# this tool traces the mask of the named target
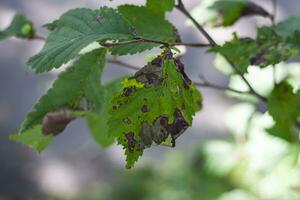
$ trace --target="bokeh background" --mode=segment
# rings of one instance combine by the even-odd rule
[[[226,122],[229,118],[236,126],[243,117],[245,124],[249,119],[252,107],[248,105],[240,105],[233,113],[231,106],[236,104],[237,100],[226,96],[223,92],[201,88],[204,98],[203,111],[196,116],[193,125],[179,140],[175,149],[157,146],[145,151],[145,154],[133,170],[124,169],[124,158],[122,149],[115,145],[107,149],[102,149],[93,142],[83,119],[69,125],[65,132],[57,137],[55,141],[46,151],[39,155],[35,152],[21,145],[8,140],[8,135],[17,132],[20,125],[26,114],[38,99],[51,84],[59,72],[59,70],[46,74],[35,75],[25,67],[25,63],[28,58],[39,51],[43,45],[41,41],[23,41],[13,38],[0,43],[0,200],[37,199],[152,199],[172,200],[179,199],[202,199],[212,200],[220,198],[234,200],[252,199],[256,200],[265,199],[300,199],[298,183],[299,178],[292,164],[294,150],[286,143],[272,139],[264,142],[250,141],[250,145],[231,134],[234,130]],[[55,19],[71,8],[82,7],[96,8],[105,5],[115,6],[125,3],[145,4],[142,0],[130,1],[116,0],[112,2],[103,0],[0,0],[0,29],[5,28],[10,22],[14,14],[18,11],[22,12],[34,22],[40,35],[47,35],[42,25]],[[214,67],[215,55],[207,54],[205,49],[199,49],[187,48],[183,61],[186,66],[186,71],[192,79],[198,80],[199,73],[211,82],[225,86],[230,80]],[[256,25],[269,24],[268,20],[255,17],[242,19],[232,28],[207,29],[219,44],[232,37],[232,32],[237,31],[240,36],[255,36]],[[167,15],[169,20],[175,24],[185,42],[205,42],[205,39],[193,27],[188,25],[184,16],[177,11]],[[300,8],[299,0],[278,0],[277,20],[285,19],[290,16],[299,14]],[[103,80],[107,81],[125,74],[129,74],[134,72],[116,65],[107,64]],[[264,160],[267,167],[263,169],[269,172],[276,168],[276,173],[282,176],[271,176],[261,184],[262,172],[246,164],[253,163],[250,159],[255,159],[259,163]],[[145,56],[154,55],[159,51],[155,50],[140,55],[120,58],[125,61],[141,67],[146,63]],[[275,183],[281,181],[287,181],[289,195],[273,195],[283,188]],[[185,0],[187,7],[192,11],[202,0]],[[255,0],[267,10],[272,11],[270,0]],[[274,148],[268,151],[279,154],[273,155],[258,151],[268,146]],[[251,158],[241,153],[241,149],[251,148]],[[276,159],[279,155],[284,157],[286,164],[279,165]],[[260,115],[257,123],[267,123]],[[215,141],[217,138],[221,141],[207,145],[207,141]],[[215,155],[208,159],[207,153]],[[250,177],[252,172],[259,177]],[[238,163],[248,163],[238,167]],[[282,194],[287,194],[286,190],[282,190]],[[231,143],[239,141],[239,145]],[[209,165],[203,164],[210,160]],[[267,188],[261,189],[260,184]],[[272,161],[267,159],[275,157]],[[226,114],[231,110],[231,115]],[[235,131],[239,132],[242,128]]]

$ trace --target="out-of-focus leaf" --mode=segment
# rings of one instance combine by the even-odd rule
[[[162,0],[164,1],[158,0],[147,0],[146,7],[154,12],[158,15],[164,18],[166,10],[167,11],[171,11],[175,5],[175,0]]]
[[[268,110],[271,116],[272,116],[276,123],[269,131],[272,134],[278,137],[280,137],[288,141],[298,141],[299,135],[298,131],[294,130],[297,123],[297,119],[300,114],[300,93],[294,93],[292,87],[286,82],[282,82],[276,86],[269,97],[268,102]]]
[[[204,0],[201,4],[192,11],[192,15],[202,24],[207,24],[211,26],[231,26],[242,17],[248,16],[257,15],[265,17],[270,17],[270,14],[264,9],[260,6],[252,2],[245,0]]]
[[[30,39],[34,37],[35,35],[35,30],[31,21],[28,20],[23,14],[19,13],[17,13],[14,17],[10,25],[5,30],[1,31],[0,32],[0,40],[6,39],[6,38],[15,36],[16,37],[24,39]]]
[[[42,134],[42,127],[41,125],[37,125],[31,129],[27,130],[21,134],[17,134],[13,135],[10,136],[10,140],[11,140],[25,144],[39,152],[41,152],[53,141],[54,137],[53,135],[47,135],[47,136]]]

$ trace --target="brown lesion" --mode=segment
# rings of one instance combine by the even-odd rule
[[[45,135],[51,135],[51,134],[55,136],[59,134],[64,131],[68,124],[72,121],[76,119],[75,117],[65,111],[61,110],[63,111],[51,112],[47,113],[44,117],[42,121],[42,133]]]
[[[131,152],[133,152],[134,149],[136,144],[136,140],[134,138],[134,133],[132,132],[128,132],[130,133],[125,134],[125,137],[127,141],[128,146],[128,150]]]

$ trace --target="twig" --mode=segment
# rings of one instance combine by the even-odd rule
[[[107,62],[110,63],[119,65],[127,68],[133,70],[139,70],[140,68],[136,66],[130,64],[116,59],[108,59]]]
[[[39,35],[35,35],[32,39],[31,37],[31,40],[37,40],[44,41],[47,39],[44,37]]]
[[[203,47],[207,47],[211,46],[210,44],[196,43],[192,43],[174,42],[169,42],[153,40],[141,38],[136,38],[133,40],[120,42],[112,43],[105,43],[100,45],[102,45],[109,48],[116,46],[132,44],[141,43],[151,43],[160,44],[166,46],[171,46],[180,45],[192,47],[198,47],[196,48]]]
[[[210,35],[206,31],[191,15],[187,10],[185,7],[185,6],[182,1],[183,0],[178,0],[178,5],[177,3],[176,8],[184,14],[187,18],[191,20],[196,27],[206,38],[210,43],[213,47],[213,45],[217,45],[216,43]],[[235,71],[243,80],[247,85],[249,87],[250,93],[265,102],[267,101],[267,99],[256,92],[248,81],[243,74],[239,69],[227,56],[223,55]]]
[[[272,24],[273,27],[275,24],[277,12],[277,0],[272,0],[273,13],[271,18]]]
[[[217,85],[208,81],[205,77],[200,74],[199,77],[201,81],[202,82],[194,82],[195,84],[196,85],[200,87],[206,87],[216,89],[216,90],[229,91],[240,94],[249,94],[249,92],[247,91],[242,91],[231,88],[230,87]]]

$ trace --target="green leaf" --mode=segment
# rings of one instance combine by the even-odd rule
[[[294,16],[287,19],[288,20],[283,21],[276,25],[275,29],[277,34],[281,36],[286,38],[292,36],[295,32],[300,31],[300,16]]]
[[[39,152],[41,152],[53,141],[54,137],[55,136],[51,135],[46,136],[42,134],[42,126],[40,125],[38,125],[33,128],[25,131],[25,132],[13,135],[10,136],[10,140],[11,140],[22,143],[38,151]]]
[[[102,147],[107,147],[109,146],[114,142],[115,138],[109,133],[108,126],[108,121],[110,117],[109,110],[111,101],[116,93],[120,91],[121,87],[121,79],[118,79],[106,85],[99,88],[99,97],[97,101],[98,107],[99,108],[95,112],[91,112],[87,114],[87,119],[89,128],[93,137],[98,144]]]
[[[192,120],[195,113],[201,109],[200,105],[202,100],[199,92],[186,76],[183,70],[182,64],[177,60],[170,58],[169,53],[165,52],[138,72],[132,77],[123,81],[123,91],[114,98],[109,123],[109,129],[111,134],[118,138],[118,143],[124,147],[127,158],[127,167],[131,168],[146,147],[150,147],[153,141],[160,145],[167,140],[168,136],[172,136],[173,147],[175,144],[175,139],[182,134],[185,129],[192,124]]]
[[[219,53],[230,60],[233,63],[237,66],[242,73],[246,73],[248,67],[251,63],[250,62],[250,57],[255,55],[256,49],[257,48],[256,44],[254,40],[248,38],[246,39],[239,39],[235,34],[234,37],[231,41],[227,42],[222,46],[215,46],[210,49],[210,51],[214,52]]]
[[[176,31],[174,27],[170,23],[159,16],[145,7],[141,7],[132,5],[123,5],[118,7],[119,12],[131,25],[136,38],[142,38],[150,40],[154,40],[170,42],[174,42],[176,39]],[[133,54],[147,50],[149,50],[155,47],[159,44],[149,43],[145,43],[141,44],[136,44],[124,45],[111,48],[112,55],[120,55]]]
[[[242,17],[248,16],[257,15],[265,17],[270,17],[270,14],[264,9],[258,5],[252,2],[245,0],[206,0],[201,2],[200,6],[195,8],[192,13],[199,22],[200,23],[218,27],[219,26],[224,26],[224,27],[233,25],[236,22]]]
[[[19,13],[18,13],[14,16],[13,20],[9,26],[5,30],[1,31],[0,32],[0,40],[6,39],[6,38],[15,36],[16,37],[24,39],[30,39],[34,37],[35,35],[35,30],[31,21],[28,20],[23,14]]]
[[[268,99],[268,109],[269,113],[273,118],[276,123],[269,131],[273,135],[277,136],[289,141],[298,141],[297,133],[294,129],[297,122],[297,119],[300,114],[300,93],[295,94],[292,87],[286,82],[281,82],[283,83],[278,84],[275,88],[271,94]]]
[[[147,0],[146,7],[154,12],[158,15],[164,18],[166,10],[167,11],[172,11],[175,5],[175,0],[166,0],[162,1],[158,0]]]
[[[227,42],[222,46],[216,46],[212,47],[210,51],[216,52],[226,57],[239,68],[242,73],[246,73],[249,66],[254,65],[259,66],[263,68],[271,65],[275,65],[279,63],[287,60],[292,57],[299,55],[300,51],[300,32],[296,32],[289,37],[288,38],[284,38],[279,35],[270,27],[262,27],[258,29],[257,37],[255,40],[250,38],[238,38],[236,34],[231,41]]]
[[[88,99],[92,98],[91,91],[91,86],[100,84],[100,79],[104,67],[106,51],[102,49],[98,49],[86,54],[79,58],[77,62],[71,67],[61,74],[60,74],[58,78],[54,83],[52,87],[45,95],[41,97],[37,104],[34,106],[34,110],[28,114],[21,128],[20,133],[23,133],[39,124],[41,124],[44,117],[47,113],[57,111],[63,109],[77,109],[83,105],[80,105],[82,99]],[[91,100],[95,100],[94,96]]]
[[[41,52],[30,58],[27,63],[28,67],[32,68],[35,72],[42,72],[49,71],[54,68],[57,68],[71,60],[85,47],[95,41],[119,40],[132,39],[132,33],[130,29],[130,25],[114,10],[110,8],[104,7],[97,10],[86,9],[84,8],[71,10],[64,14],[59,20],[54,23],[56,28],[50,33],[46,41],[46,43]]]

